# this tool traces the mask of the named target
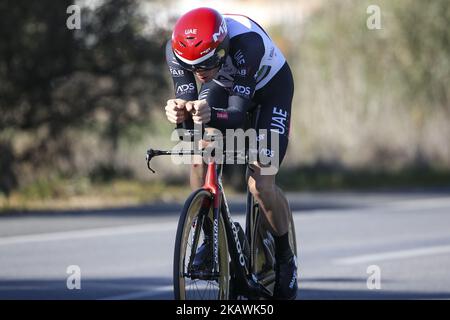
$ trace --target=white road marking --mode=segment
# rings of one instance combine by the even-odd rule
[[[362,255],[334,260],[334,264],[341,265],[347,265],[367,263],[383,261],[388,260],[396,260],[401,259],[412,258],[422,256],[446,253],[450,252],[450,245],[443,245],[439,246],[435,246],[404,250],[387,252],[382,253]]]
[[[418,199],[414,199],[395,201],[386,204],[386,207],[398,209],[410,210],[414,210],[427,209],[429,210],[437,208],[448,207],[450,206],[450,197],[433,197],[435,198]]]
[[[147,298],[161,294],[163,292],[169,292],[173,290],[173,286],[161,286],[148,291],[143,291],[130,293],[126,294],[107,297],[99,299],[100,300],[129,300],[143,298]]]
[[[154,223],[126,226],[98,228],[83,230],[76,230],[61,232],[57,232],[36,234],[13,236],[0,238],[0,246],[5,245],[11,245],[35,242],[58,241],[73,239],[80,239],[98,237],[113,236],[131,234],[153,232],[166,232],[171,231],[175,232],[177,223],[175,222]]]

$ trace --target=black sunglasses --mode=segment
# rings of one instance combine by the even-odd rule
[[[209,67],[203,66],[198,66],[200,67],[192,66],[191,70],[194,72],[209,71],[218,67],[219,67],[219,64],[217,64],[213,66],[207,66]]]

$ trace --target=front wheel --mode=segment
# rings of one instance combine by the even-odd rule
[[[207,223],[207,219],[213,221],[212,195],[208,190],[200,189],[191,194],[185,204],[179,220],[176,238],[174,256],[174,275],[173,279],[174,283],[174,297],[178,300],[228,300],[230,297],[230,290],[229,286],[230,282],[229,255],[224,222],[221,215],[219,216],[218,241],[218,252],[219,256],[218,275],[213,275],[210,269],[206,265],[205,270],[194,269],[192,264],[198,249],[205,238],[205,233],[212,235],[212,223]]]

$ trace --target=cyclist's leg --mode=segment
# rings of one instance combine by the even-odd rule
[[[257,128],[268,130],[259,136],[258,154],[271,155],[275,161],[267,163],[267,159],[262,159],[252,164],[248,179],[248,186],[253,195],[257,200],[272,229],[275,241],[277,266],[276,264],[277,279],[275,290],[275,295],[279,298],[295,298],[297,290],[297,271],[296,258],[290,246],[288,230],[290,218],[290,210],[288,202],[282,190],[276,185],[275,180],[276,173],[285,155],[288,143],[293,92],[293,81],[289,66],[286,64],[261,92],[257,96],[258,101],[261,105]],[[268,170],[270,168],[276,170]]]
[[[249,172],[248,183],[250,190],[260,204],[274,232],[274,235],[280,236],[285,234],[288,230],[289,212],[289,206],[287,200],[282,191],[275,183],[275,176],[285,156],[289,140],[289,132],[292,100],[293,94],[293,82],[291,73],[288,65],[286,64],[265,87],[260,90],[255,97],[261,106],[257,122],[258,146],[259,160],[251,165],[252,171]]]
[[[271,233],[276,236],[282,236],[288,232],[289,218],[289,206],[287,200],[282,191],[275,183],[275,175],[262,175],[260,171],[264,169],[259,163],[256,162],[250,165],[252,172],[249,173],[248,182],[249,190],[258,202],[265,215],[271,229]]]

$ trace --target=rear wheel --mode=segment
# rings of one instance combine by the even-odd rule
[[[219,256],[218,273],[213,274],[211,268],[205,267],[205,270],[193,269],[192,264],[197,250],[201,245],[205,237],[205,232],[212,235],[212,223],[205,223],[206,219],[213,221],[212,194],[206,190],[200,189],[193,193],[186,202],[179,221],[175,244],[174,261],[174,291],[175,299],[180,300],[226,300],[230,298],[230,280],[229,257],[226,233],[222,217],[220,214],[218,233]]]
[[[259,206],[256,204],[253,209],[256,210],[256,218],[254,228],[254,241],[252,245],[252,250],[253,272],[257,277],[260,283],[273,293],[276,279],[275,270],[275,243],[267,221],[263,213],[259,211]],[[297,256],[297,248],[295,230],[292,214],[290,211],[290,219],[288,228],[289,242],[293,253]]]

